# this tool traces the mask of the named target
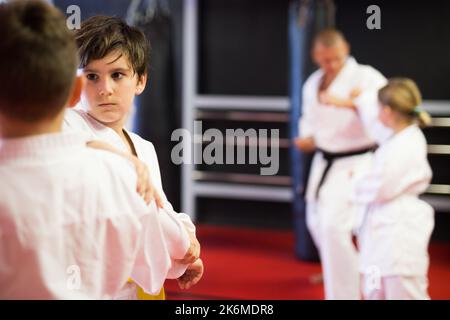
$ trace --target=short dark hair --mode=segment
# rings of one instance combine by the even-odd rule
[[[2,30],[2,37],[0,41],[0,69],[2,73],[0,80],[0,112],[9,117],[26,121],[36,121],[56,116],[63,108],[71,92],[75,77],[78,61],[73,33],[67,28],[65,15],[54,7],[42,1],[13,1],[0,4],[0,30]]]
[[[83,22],[80,29],[76,31],[76,39],[80,61],[80,67],[83,68],[93,60],[101,59],[113,51],[118,50],[127,57],[134,72],[141,76],[147,73],[147,67],[150,54],[150,44],[144,33],[140,29],[127,25],[122,19],[115,17],[99,15],[90,18]]]

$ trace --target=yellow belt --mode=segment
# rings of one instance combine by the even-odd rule
[[[145,292],[144,291],[142,288],[137,285],[136,284],[137,290],[137,296],[138,300],[165,300],[165,292],[163,287],[158,295],[152,295]],[[129,284],[135,282],[131,279],[128,280]]]

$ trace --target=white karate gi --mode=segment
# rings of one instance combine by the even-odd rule
[[[136,134],[125,130],[132,142],[137,153],[137,157],[147,165],[150,173],[150,177],[154,185],[163,199],[164,205],[164,209],[170,214],[177,217],[185,226],[190,233],[195,233],[196,229],[189,216],[185,213],[178,213],[174,211],[163,190],[160,170],[156,152],[152,143],[142,138]],[[124,142],[115,131],[99,122],[83,110],[79,109],[67,109],[64,120],[63,127],[63,131],[81,131],[90,135],[90,138],[106,142],[124,152],[129,152]]]
[[[130,138],[137,153],[137,157],[147,165],[153,185],[156,187],[164,202],[164,210],[170,217],[182,223],[189,232],[195,233],[196,229],[190,218],[187,214],[175,212],[171,204],[168,200],[163,190],[160,170],[156,152],[152,143],[143,139],[139,136],[126,130],[126,132]],[[67,109],[64,119],[63,130],[68,131],[74,131],[83,132],[89,134],[90,139],[103,141],[111,145],[124,152],[128,152],[128,148],[124,142],[115,131],[99,122],[82,109]],[[123,291],[119,293],[118,299],[132,299],[137,298],[134,293],[136,290],[135,285],[132,283],[126,286]],[[177,263],[173,258],[172,264],[176,274],[180,274],[180,270],[186,270],[186,265]],[[170,274],[168,278],[176,278]]]
[[[428,245],[434,225],[434,212],[431,206],[417,197],[425,191],[430,183],[432,174],[427,158],[427,144],[422,132],[416,125],[411,125],[394,135],[379,147],[375,153],[370,171],[362,176],[355,179],[355,184],[353,197],[355,202],[365,206],[365,216],[358,238],[360,250],[360,272],[366,277],[363,286],[366,298],[405,299],[427,299],[427,273],[429,264]],[[377,280],[372,277],[381,277],[376,287]]]
[[[172,219],[162,219],[155,205],[148,207],[135,191],[136,175],[133,166],[120,157],[111,153],[86,147],[87,138],[79,133],[58,133],[15,139],[0,140],[0,269],[0,299],[100,299],[111,298],[123,287],[130,275],[148,292],[157,293],[171,270],[171,258],[182,258],[189,246],[189,239],[182,225]],[[178,270],[175,278],[185,271]]]
[[[306,193],[307,211],[307,224],[316,245],[319,249],[323,270],[326,299],[360,299],[360,293],[357,252],[352,242],[352,231],[355,221],[355,206],[350,202],[351,186],[351,177],[367,167],[370,157],[370,153],[341,158],[334,161],[327,175],[316,200],[316,191],[321,177],[327,164],[321,153],[317,151],[313,160]],[[303,111],[299,123],[299,133],[302,138],[313,137],[317,147],[328,152],[338,153],[367,148],[374,145],[374,141],[368,134],[358,113],[352,110],[321,104],[318,98],[320,84],[324,74],[322,70],[317,70],[306,81],[303,88]],[[327,89],[328,93],[339,98],[348,98],[353,89],[358,88],[364,92],[375,91],[386,83],[386,79],[376,70],[369,66],[358,64],[353,57],[349,57],[342,69]]]

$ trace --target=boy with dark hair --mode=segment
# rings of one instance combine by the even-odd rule
[[[184,257],[189,245],[188,236],[183,225],[168,215],[159,213],[154,203],[149,208],[135,191],[136,175],[130,163],[111,153],[86,147],[87,137],[79,134],[61,133],[65,107],[77,103],[82,86],[82,77],[76,77],[77,55],[73,35],[66,27],[65,15],[42,1],[13,1],[0,6],[0,28],[2,35],[0,46],[0,65],[3,75],[0,79],[0,189],[2,193],[0,200],[0,299],[76,299],[109,298],[115,296],[130,276],[148,292],[157,293],[166,277],[179,278],[184,272],[186,283],[197,280],[199,268],[189,267],[192,272],[185,273],[186,267],[172,267],[171,259]]]
[[[175,212],[163,191],[160,171],[156,152],[152,143],[125,129],[124,127],[133,104],[134,97],[142,93],[145,88],[147,77],[147,68],[150,52],[148,41],[143,33],[139,29],[129,26],[119,18],[106,16],[94,16],[83,22],[80,29],[76,31],[76,39],[80,60],[80,64],[86,83],[81,95],[81,109],[68,109],[65,116],[65,124],[66,130],[80,130],[90,134],[93,139],[102,141],[125,153],[134,155],[147,165],[153,184],[163,199],[163,205],[167,214],[183,223],[191,238],[191,248],[182,263],[193,263],[199,258],[200,246],[195,235],[195,227],[187,214]],[[134,294],[134,290],[138,292],[137,298],[148,299],[156,298],[147,296],[138,288],[130,288],[130,299]],[[163,294],[159,298],[165,299]]]

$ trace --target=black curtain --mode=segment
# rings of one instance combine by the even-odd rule
[[[133,129],[137,134],[153,143],[157,152],[160,166],[164,190],[168,198],[177,211],[180,207],[180,168],[171,162],[171,151],[176,142],[171,142],[171,135],[174,130],[181,127],[180,87],[181,72],[180,57],[182,1],[142,1],[142,6],[137,8],[137,14],[133,16],[130,10],[127,18],[128,22],[142,29],[151,43],[151,56],[149,66],[148,80],[146,89],[136,100],[137,107],[135,112]]]

